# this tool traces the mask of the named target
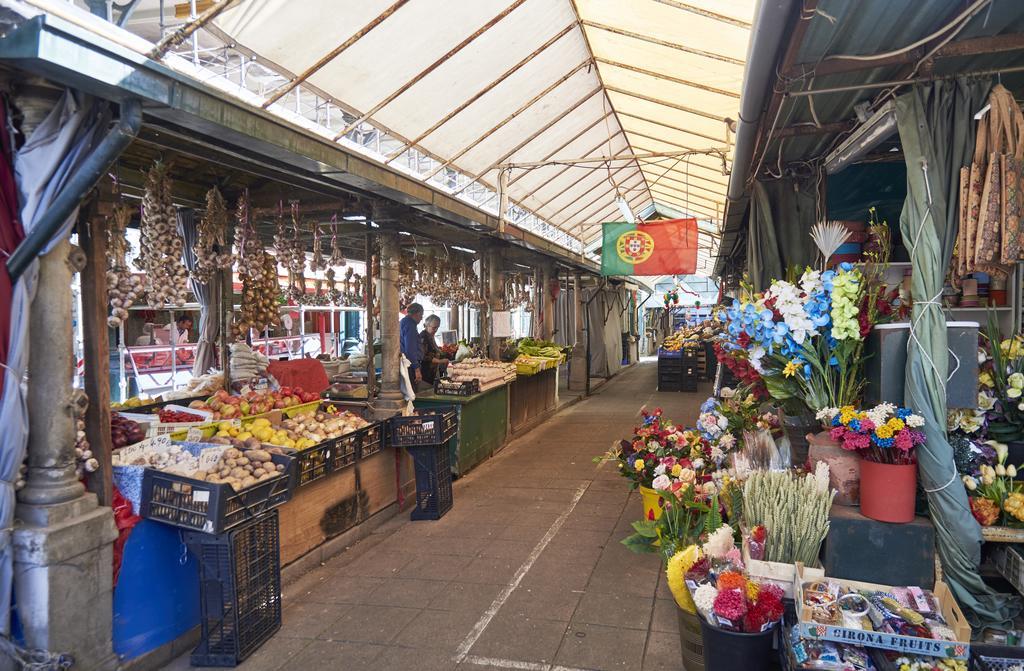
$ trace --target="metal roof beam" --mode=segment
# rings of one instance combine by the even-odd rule
[[[547,179],[547,183],[552,183],[559,177],[574,166],[570,164],[571,165],[565,165],[559,172]],[[544,203],[544,206],[556,199],[568,190],[579,183],[578,181],[568,185],[557,194]],[[622,133],[619,131],[607,139],[603,139],[594,147],[589,151],[595,151],[601,146],[607,142],[609,142]],[[519,177],[524,176],[529,173],[528,171]]]
[[[720,211],[724,208],[724,202],[712,199],[701,194],[693,193],[688,194],[682,189],[676,190],[676,187],[667,186],[654,183],[648,183],[652,189],[658,189],[657,193],[660,193],[673,196],[686,202],[690,202],[693,199],[698,199],[696,204],[701,205],[707,205],[711,210]]]
[[[563,217],[564,220],[569,221],[578,216],[583,216],[592,207],[610,194],[617,194],[628,186],[627,182],[639,176],[641,182],[639,186],[643,186],[646,190],[646,181],[643,176],[642,172],[638,171],[624,179],[621,183],[616,185],[609,174],[608,178],[611,182],[610,188],[602,192],[596,197],[582,207]],[[600,183],[586,193],[590,194],[599,187]],[[566,205],[558,211],[560,213],[570,205]],[[629,166],[622,166],[624,168]]]
[[[413,77],[391,94],[368,110],[342,130],[334,139],[336,141],[343,137],[392,102],[465,48],[527,1],[525,0],[515,0],[511,4],[492,18],[466,38]]]
[[[703,117],[711,120],[725,123],[726,119],[723,117],[692,108],[679,104],[663,100],[637,92],[610,86],[605,86],[606,90],[674,109],[694,115]]]
[[[713,153],[717,150],[724,154],[727,154],[728,148],[718,148],[700,149],[669,140],[632,130],[626,130],[625,133],[670,145],[685,150],[689,150],[695,152],[702,152]]]
[[[703,186],[689,183],[685,181],[672,178],[667,176],[675,171],[669,170],[660,177],[660,179],[682,185],[686,188],[701,190],[720,197],[724,201],[726,197],[725,190],[726,186],[722,184],[723,191],[720,192],[714,191]]]
[[[535,209],[539,211],[556,200],[572,188],[579,185],[593,174],[601,174],[597,171],[595,171],[568,185],[557,194],[549,198]],[[602,177],[609,178],[617,174],[626,168],[632,166],[628,162],[613,171]],[[594,187],[582,193],[580,199],[588,194],[595,188],[603,182],[603,179],[597,182]],[[563,207],[554,214],[560,213],[565,208]]]
[[[262,104],[262,108],[267,108],[317,72],[393,14],[410,0],[397,0],[387,9],[353,34],[340,45],[321,58],[309,68],[273,92],[269,98]]]
[[[489,137],[498,130],[524,112],[541,99],[547,95],[581,70],[593,63],[592,58],[587,58],[567,73],[555,81],[516,110],[464,148],[459,151],[423,178],[428,180],[445,168],[451,165],[460,158]]]
[[[591,130],[600,123],[604,121],[615,114],[613,110],[608,112],[577,133],[571,138],[563,143],[557,148],[546,155],[542,160],[547,162],[556,154]],[[602,139],[596,146],[584,153],[589,154],[598,149],[601,145],[622,133],[621,126],[620,130],[610,136],[606,139]],[[529,174],[530,170],[525,170],[519,175],[509,180],[509,186]],[[553,179],[564,172],[564,169],[551,178]],[[566,169],[571,166],[565,166]]]
[[[579,239],[578,231],[582,231],[585,227],[589,226],[600,225],[612,220],[606,220],[599,222],[582,222],[573,226],[567,230]],[[590,216],[598,217],[607,212],[614,217],[618,211],[618,206],[613,204],[590,213]],[[646,190],[642,190],[640,193],[630,198],[625,199],[628,206],[634,207],[635,201],[639,198],[648,198]],[[590,218],[589,216],[584,218]]]
[[[744,61],[727,56],[666,41],[646,35],[587,20],[581,20],[581,24],[587,27],[607,32],[661,46],[703,57],[743,67]]]
[[[712,173],[718,177],[725,179],[727,182],[728,175],[720,170],[716,170],[707,166],[700,164],[694,163],[689,164],[691,168],[698,168]],[[713,181],[708,178],[706,181]],[[649,150],[643,149],[645,151]]]
[[[639,120],[673,130],[689,134],[715,142],[724,142],[731,144],[727,138],[709,136],[699,132],[675,126],[658,121],[650,119],[625,111],[617,111],[617,115]]]
[[[424,139],[481,98],[564,36],[578,25],[574,22],[568,25],[526,57],[510,68],[497,78],[446,115],[426,130],[387,157],[385,163],[389,163],[412,147],[420,144]]]
[[[681,2],[678,0],[656,0],[657,2],[720,22],[726,23],[749,30],[752,26],[750,23],[708,10]]]
[[[601,57],[594,57],[598,63],[667,81],[721,95],[739,100],[740,94],[736,92],[730,91],[691,81],[628,64]]]
[[[656,195],[655,200],[662,198],[668,199],[669,204],[687,209],[691,213],[698,214],[702,213],[709,217],[712,221],[718,221],[721,217],[721,213],[711,209],[706,206],[699,203],[690,203],[679,197],[674,195],[653,190]]]
[[[602,92],[602,87],[599,85],[571,104],[562,112],[527,137],[513,148],[494,161],[484,170],[468,177],[474,181],[479,179],[497,167],[511,156],[526,146],[589,100],[597,94]],[[452,194],[456,195],[469,186],[469,183]]]

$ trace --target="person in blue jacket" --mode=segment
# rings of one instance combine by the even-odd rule
[[[401,352],[410,361],[409,372],[409,377],[414,386],[422,381],[422,372],[421,368],[423,356],[422,344],[418,330],[418,325],[423,318],[424,312],[423,306],[417,303],[411,303],[406,310],[406,316],[400,320],[400,344]]]

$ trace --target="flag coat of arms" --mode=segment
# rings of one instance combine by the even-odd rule
[[[681,274],[692,274],[696,271],[698,238],[697,221],[691,218],[642,223],[612,222],[603,224],[602,266],[601,273],[606,276],[618,275],[651,276]]]

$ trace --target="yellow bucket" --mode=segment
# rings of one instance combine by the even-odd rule
[[[660,518],[662,511],[662,503],[661,498],[657,491],[653,489],[640,485],[639,489],[641,494],[641,498],[643,506],[643,519],[647,520]],[[653,519],[651,514],[653,511]]]

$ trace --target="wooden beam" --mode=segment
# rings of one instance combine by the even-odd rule
[[[748,22],[685,3],[675,0],[656,0],[657,2],[697,15],[712,19],[712,20],[725,23],[749,30],[753,26]]]
[[[682,149],[697,152],[711,152],[716,148],[705,149],[701,149],[693,147],[677,142],[660,137],[647,134],[632,130],[623,131],[628,135],[633,135],[654,141],[659,142]],[[727,154],[728,150],[724,148],[718,148],[723,154]]]
[[[739,100],[740,96],[739,93],[722,89],[662,73],[601,57],[594,57],[598,63],[648,76],[662,80],[673,82],[681,85],[706,91]]]
[[[591,130],[600,123],[604,121],[614,114],[614,111],[609,111],[600,117],[566,141],[543,157],[542,161],[548,161],[556,154]],[[604,139],[596,146],[584,154],[591,154],[604,143],[622,132],[621,129],[606,140]],[[530,170],[524,170],[521,174],[510,180],[509,185],[513,184],[519,179],[529,174]],[[568,169],[569,165],[564,168]]]
[[[515,0],[512,3],[443,55],[436,60],[374,106],[352,122],[332,139],[336,142],[396,99],[449,60],[497,24],[527,0]]]
[[[646,35],[583,19],[580,23],[584,26],[657,45],[714,60],[742,67],[745,63],[741,60],[727,56],[666,41]]]
[[[603,91],[600,85],[575,101],[564,110],[521,141],[514,147],[492,162],[488,167],[476,174],[467,175],[473,181],[478,180],[501,164],[514,154],[522,149],[557,123],[576,110],[595,95]],[[468,184],[452,194],[457,195],[470,185]]]
[[[653,124],[662,127],[692,135],[715,142],[726,142],[728,145],[733,143],[726,138],[718,137],[718,138],[695,131],[657,121],[628,112],[622,111],[617,111],[618,117],[626,117]]]
[[[664,100],[633,91],[611,86],[606,86],[606,90],[667,107],[715,121],[724,122],[727,120],[723,117],[700,110],[676,103]]]
[[[389,17],[410,0],[397,0],[388,8],[350,36],[342,43],[296,77],[280,87],[263,103],[262,107],[266,108],[278,100],[310,77],[329,63]]]
[[[569,24],[526,57],[507,70],[501,75],[424,131],[387,157],[385,163],[389,163],[409,149],[420,144],[424,139],[481,98],[505,80],[575,28],[577,24],[575,22]]]
[[[80,275],[83,330],[87,335],[82,343],[85,373],[84,386],[89,402],[85,415],[86,435],[95,459],[99,462],[99,468],[87,478],[87,489],[97,495],[100,506],[110,506],[112,502],[112,457],[110,371],[110,354],[107,317],[108,300],[106,274],[107,245],[106,220],[92,206],[84,208],[78,223],[79,245],[85,253],[88,262]]]
[[[592,64],[592,60],[588,58],[576,66],[571,70],[552,83],[543,90],[472,142],[445,161],[422,179],[428,181],[441,170],[451,165],[494,133],[524,112],[540,100],[584,68]]]
[[[191,10],[191,2],[185,2],[183,3],[178,3],[174,5],[174,15],[175,19],[188,19],[192,17]],[[213,6],[215,0],[196,0],[195,5],[195,10],[197,14],[201,13]]]
[[[845,132],[854,128],[858,122],[855,118],[844,121],[824,123],[820,126],[816,126],[812,123],[787,126],[775,131],[772,138],[778,138],[799,136],[827,134]]]
[[[863,60],[835,59],[824,60],[818,63],[803,63],[794,65],[784,71],[787,78],[795,78],[811,74],[815,77],[915,63],[926,55],[925,46],[911,51],[881,59],[867,61]],[[994,36],[973,38],[952,42],[942,47],[932,56],[932,60],[1024,50],[1024,34],[1008,34]]]

